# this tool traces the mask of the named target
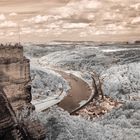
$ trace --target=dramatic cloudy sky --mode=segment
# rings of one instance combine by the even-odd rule
[[[140,38],[140,0],[0,0],[0,40],[4,41],[18,40],[18,32],[20,32],[22,41],[35,41],[60,40],[120,40],[132,40]]]

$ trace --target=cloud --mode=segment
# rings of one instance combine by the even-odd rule
[[[12,21],[5,21],[1,23],[0,24],[0,28],[7,27],[17,27],[17,23],[16,23]]]
[[[90,20],[94,20],[95,16],[93,13],[89,13],[87,16],[87,19]]]
[[[138,17],[132,18],[134,19],[130,22],[133,24],[135,24],[140,23],[140,16]]]
[[[94,34],[97,35],[102,35],[106,33],[102,30],[97,30],[97,32],[96,30]]]
[[[52,29],[56,28],[60,28],[60,25],[56,23],[52,23],[47,25],[44,27]]]
[[[33,31],[35,30],[30,27],[23,27],[19,30],[21,30],[20,33],[23,34],[29,34],[35,32]]]
[[[4,33],[0,31],[0,36],[3,36],[4,34]]]
[[[19,12],[18,6],[16,10],[18,12],[9,11],[8,17],[4,17],[6,16],[8,12],[4,15],[5,14],[0,14],[0,28],[7,27],[7,31],[10,30],[8,27],[17,27],[17,22],[19,22],[21,26],[21,34],[28,34],[33,35],[34,33],[38,35],[44,35],[48,34],[48,36],[55,37],[55,35],[66,34],[67,37],[69,37],[69,34],[77,34],[78,37],[86,37],[96,35],[114,34],[125,33],[132,33],[137,32],[140,27],[140,20],[139,13],[140,5],[139,0],[130,0],[128,3],[128,0],[99,0],[58,0],[48,1],[44,0],[40,2],[35,2],[35,7],[30,7],[23,9]],[[12,21],[6,21],[7,18]]]
[[[10,16],[17,16],[17,13],[13,12],[8,15]]]
[[[81,39],[83,37],[87,37],[87,32],[81,32],[80,35]]]
[[[63,23],[63,28],[68,29],[78,28],[76,29],[80,28],[84,28],[90,25],[86,23],[65,23],[64,25]]]
[[[8,36],[12,36],[16,34],[14,32],[10,32],[9,31]]]
[[[104,12],[101,16],[103,20],[112,20],[110,21],[122,20],[124,18],[123,15],[124,14],[121,14],[117,12],[117,13],[113,11],[110,10],[109,12]]]
[[[102,5],[100,1],[94,0],[82,0],[78,1],[79,0],[75,1],[70,1],[69,3],[62,7],[56,8],[51,10],[52,13],[61,15],[62,18],[66,18],[76,15],[74,16],[81,15],[81,14],[86,12],[88,11],[90,12],[91,10],[92,12],[95,11],[97,9],[101,8]]]
[[[135,10],[139,10],[140,8],[140,3],[137,3],[135,4],[129,6],[135,9]]]
[[[100,1],[94,0],[82,0],[82,2],[81,0],[79,4],[85,9],[85,8],[88,9],[94,10],[100,8],[101,8],[102,5]]]
[[[114,13],[106,12],[103,14],[103,19],[106,20],[111,20],[115,18],[115,14]]]
[[[6,18],[4,14],[0,14],[0,21],[6,20]]]
[[[48,16],[44,16],[38,15],[37,16],[27,19],[22,20],[24,21],[27,22],[25,21],[32,23],[42,23],[47,21],[48,20]]]
[[[69,8],[80,10],[85,10],[87,9],[90,10],[88,9],[93,10],[100,8],[101,8],[102,5],[100,1],[96,0],[82,0],[78,1],[79,0],[75,1],[70,1],[67,5],[66,7],[71,7]]]
[[[107,25],[106,26],[106,30],[110,31],[115,30],[117,31],[125,29],[124,28],[124,27],[120,25],[113,24],[109,24]]]

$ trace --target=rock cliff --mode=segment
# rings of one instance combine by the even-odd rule
[[[44,140],[45,136],[45,132],[43,127],[39,121],[38,120],[30,121],[19,121],[19,119],[17,119],[16,115],[11,105],[6,96],[6,95],[2,89],[1,85],[0,88],[0,139],[3,140]]]
[[[25,105],[26,105],[30,108],[32,108],[31,102],[31,98],[32,100],[30,89],[31,91],[30,84],[30,67],[29,60],[23,56],[23,47],[17,44],[18,45],[0,45],[0,83],[3,87],[3,89],[14,110],[20,110]]]
[[[29,114],[34,108],[34,107],[31,103],[32,98],[31,94],[30,77],[30,64],[28,59],[23,56],[23,48],[22,46],[18,44],[14,45],[2,45],[1,43],[0,48],[0,139],[5,140],[41,140],[45,139],[45,130],[43,126],[41,124],[39,120],[25,120],[22,118],[19,119],[16,115],[17,114],[22,114],[25,107],[29,118],[30,118]]]

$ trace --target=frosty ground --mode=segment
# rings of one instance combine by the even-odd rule
[[[42,44],[24,44],[25,55],[31,59],[32,87],[33,87],[32,91],[33,97],[35,100],[43,98],[47,98],[51,96],[58,96],[61,88],[63,88],[66,94],[69,88],[70,88],[66,80],[61,76],[47,68],[50,68],[62,70],[69,73],[73,73],[78,76],[84,80],[90,85],[91,83],[91,78],[89,73],[94,71],[99,74],[102,79],[104,79],[103,88],[104,94],[110,96],[115,99],[124,103],[122,107],[113,110],[100,118],[96,118],[92,120],[86,120],[80,117],[75,116],[71,116],[66,112],[55,105],[46,112],[40,113],[37,114],[40,120],[43,122],[47,129],[47,140],[113,140],[133,140],[140,140],[140,44],[96,44],[92,42],[52,42],[54,43]],[[46,69],[44,72],[42,68]],[[39,70],[38,67],[42,67]]]

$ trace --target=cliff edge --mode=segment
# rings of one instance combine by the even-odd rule
[[[30,62],[27,58],[23,56],[23,48],[22,46],[18,44],[14,45],[5,45],[1,44],[0,47],[0,139],[7,140],[41,140],[45,139],[45,130],[39,120],[32,120],[26,121],[21,119],[21,121],[16,115],[16,113],[20,114],[26,108],[29,117],[31,111],[33,111],[34,107],[31,103],[32,97],[31,92],[31,88],[30,84],[31,80],[30,75]]]
[[[0,48],[0,83],[2,86],[4,91],[14,110],[14,111],[21,110],[24,106],[25,105],[32,109],[33,105],[32,107],[31,100],[32,100],[31,91],[30,80],[31,82],[30,75],[30,61],[26,58],[23,55],[23,48],[22,46],[17,44],[15,45],[2,45],[1,43]]]

